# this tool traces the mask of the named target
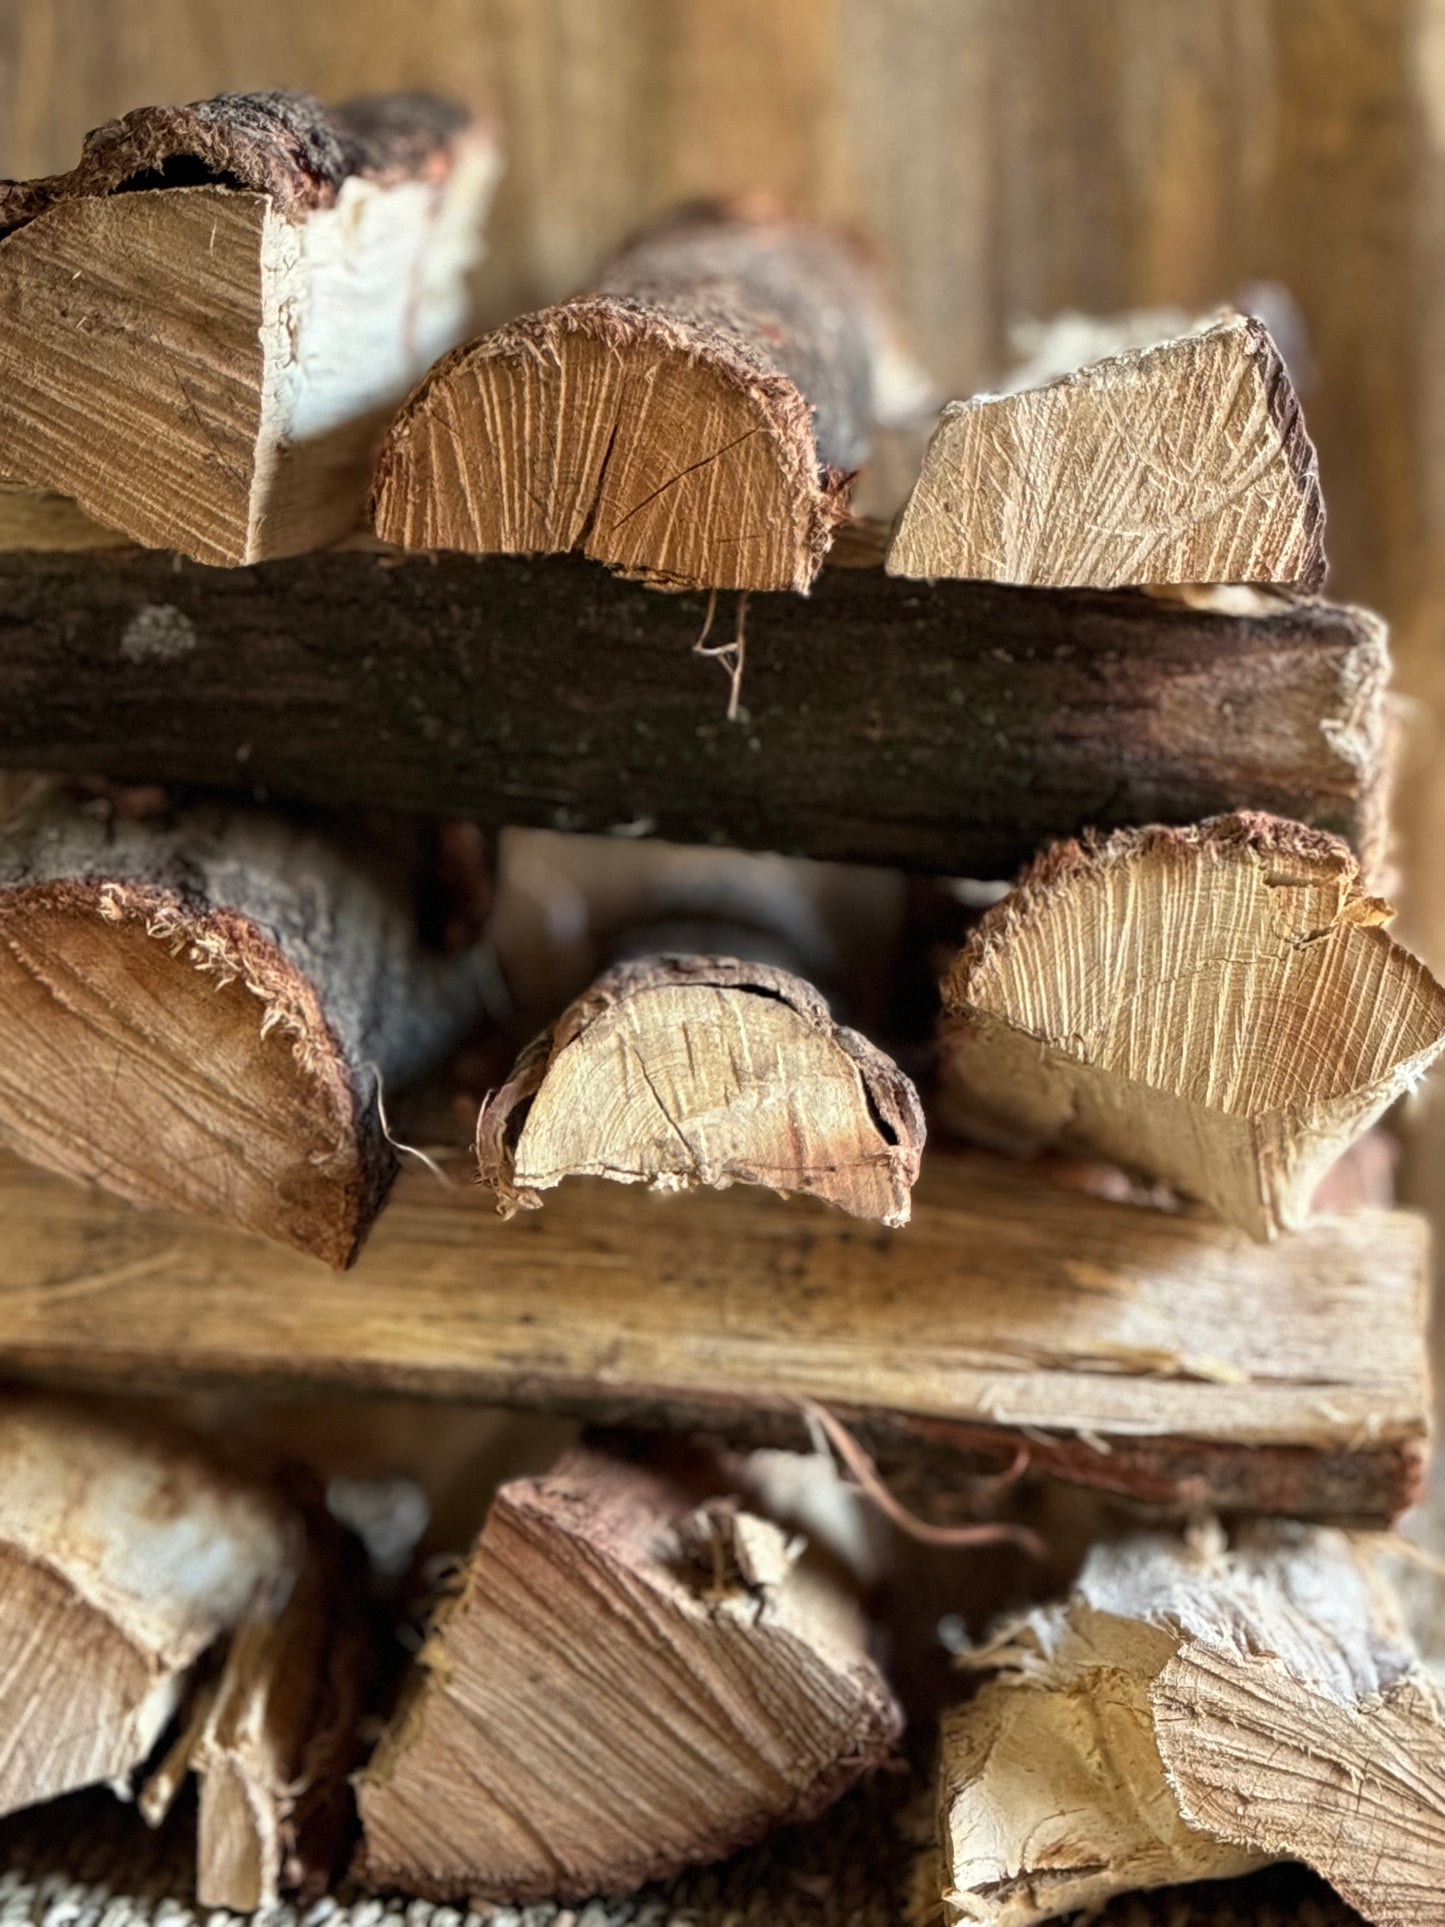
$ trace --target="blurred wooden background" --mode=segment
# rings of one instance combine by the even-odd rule
[[[1283,281],[1304,310],[1317,372],[1306,415],[1322,451],[1334,593],[1376,604],[1394,623],[1401,684],[1413,699],[1401,820],[1407,839],[1409,936],[1445,965],[1445,42],[1445,0],[0,0],[0,171],[19,176],[68,166],[86,128],[133,105],[287,83],[332,97],[393,86],[426,86],[493,100],[504,116],[510,160],[495,219],[483,297],[490,320],[566,293],[629,227],[683,195],[762,185],[800,208],[858,225],[878,242],[919,350],[947,390],[968,393],[998,370],[1016,317],[1159,303],[1205,307],[1259,278]],[[1423,1198],[1445,1147],[1445,1098],[1417,1131],[1413,1190]]]

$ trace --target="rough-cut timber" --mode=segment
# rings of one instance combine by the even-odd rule
[[[811,597],[753,596],[748,605],[742,727],[726,723],[724,678],[690,652],[705,619],[706,597],[657,597],[577,560],[411,559],[343,551],[238,572],[175,566],[166,556],[0,556],[0,764],[161,780],[248,784],[286,795],[562,829],[642,833],[973,876],[1012,877],[1046,842],[1094,827],[1192,821],[1237,808],[1264,809],[1339,833],[1368,860],[1383,838],[1385,786],[1386,631],[1374,617],[1329,604],[1238,590],[1211,600],[899,583],[874,568],[826,569]]]
[[[74,1403],[9,1391],[0,1405],[0,1801],[4,1813],[81,1786],[126,1780],[145,1760],[177,1709],[200,1657],[262,1602],[290,1583],[294,1551],[293,1520],[269,1494],[223,1471],[189,1441]]]
[[[742,204],[688,210],[637,240],[606,265],[590,293],[518,320],[453,351],[420,383],[389,431],[378,465],[373,514],[377,533],[406,547],[511,554],[579,552],[658,587],[806,591],[846,510],[848,480],[865,456],[875,421],[889,408],[883,377],[887,329],[867,265],[849,242]]]
[[[1258,1239],[1304,1224],[1319,1180],[1347,1147],[1424,1074],[1445,1045],[1445,989],[1381,927],[1394,913],[1363,890],[1357,861],[1339,840],[1277,819],[1242,813],[1183,830],[1149,828],[1054,848],[980,922],[945,980],[944,1074],[956,1117],[1018,1150],[1055,1145],[1101,1155],[1197,1198]]]
[[[723,1858],[781,1823],[813,1817],[892,1753],[901,1716],[867,1650],[867,1625],[856,1600],[774,1522],[748,1509],[721,1467],[677,1450],[652,1464],[596,1447],[572,1451],[544,1478],[513,1481],[498,1492],[458,1590],[440,1605],[411,1683],[357,1788],[363,1836],[359,1871],[371,1885],[438,1898],[525,1901],[626,1892],[690,1865]]]
[[[233,564],[302,551],[348,533],[362,520],[374,451],[387,414],[427,365],[465,331],[469,305],[466,278],[480,251],[480,231],[499,163],[494,135],[459,111],[424,96],[379,96],[329,111],[305,94],[275,92],[139,110],[92,132],[72,173],[0,187],[0,466],[11,480],[71,496],[89,517],[148,546],[176,549],[203,562]]]
[[[479,1009],[483,975],[475,949],[443,957],[421,943],[411,887],[400,858],[271,814],[204,806],[157,820],[128,820],[98,804],[53,794],[22,813],[0,837],[0,1140],[39,1163],[137,1202],[188,1210],[281,1240],[337,1266],[351,1262],[385,1195],[397,1163],[380,1115],[386,1094],[442,1056]]]
[[[0,1158],[0,1219],[7,1231],[0,1285],[0,1363],[82,1379],[368,1385],[638,1421],[704,1425],[743,1442],[803,1443],[794,1399],[813,1399],[842,1415],[883,1459],[932,1457],[934,1484],[955,1490],[981,1464],[996,1471],[1023,1445],[1035,1471],[1170,1506],[1206,1505],[1380,1524],[1419,1497],[1430,1404],[1424,1333],[1427,1256],[1424,1223],[1405,1214],[1366,1210],[1263,1247],[1207,1218],[1111,1203],[1051,1184],[1039,1169],[936,1148],[924,1162],[906,1235],[862,1225],[840,1213],[806,1213],[751,1186],[656,1200],[619,1185],[561,1186],[546,1208],[505,1225],[463,1164],[450,1190],[425,1173],[404,1174],[357,1267],[343,1275],[184,1218],[144,1213]]]
[[[1236,315],[1175,340],[1105,358],[1045,386],[949,404],[942,415],[888,554],[889,572],[912,577],[956,576],[1035,586],[1108,588],[1147,584],[1291,583],[1314,590],[1324,581],[1323,508],[1317,460],[1280,355],[1261,321]]]
[[[1023,1927],[1101,1904],[1112,1894],[1243,1872],[1268,1860],[1299,1859],[1316,1869],[1375,1927],[1436,1927],[1445,1920],[1445,1701],[1407,1636],[1396,1603],[1365,1552],[1338,1533],[1276,1525],[1254,1528],[1231,1550],[1213,1530],[1187,1543],[1149,1536],[1095,1549],[1066,1604],[1038,1609],[975,1656],[992,1678],[944,1723],[939,1786],[946,1917],[978,1927]]]
[[[594,983],[520,1057],[509,1080],[481,1108],[476,1139],[480,1170],[505,1215],[542,1204],[541,1194],[569,1176],[599,1176],[668,1191],[746,1183],[817,1197],[857,1217],[905,1225],[926,1131],[916,1089],[891,1059],[856,1032],[833,1022],[826,1000],[801,978],[772,966],[722,957],[653,956],[617,965]]]
[[[346,1779],[359,1753],[358,1727],[376,1667],[365,1622],[365,1574],[323,1519],[297,1529],[297,1551],[287,1584],[255,1600],[233,1634],[220,1672],[197,1691],[185,1725],[139,1798],[140,1809],[150,1825],[160,1826],[189,1773],[197,1777],[196,1896],[202,1907],[249,1913],[275,1905],[284,1890],[315,1898],[334,1877],[351,1809]]]

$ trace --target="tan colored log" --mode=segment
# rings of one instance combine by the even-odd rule
[[[1054,1144],[1102,1155],[1197,1198],[1258,1239],[1304,1224],[1316,1186],[1342,1152],[1423,1075],[1445,1045],[1445,989],[1381,927],[1393,912],[1363,890],[1357,861],[1339,840],[1277,819],[1239,813],[1184,830],[1154,828],[1054,847],[979,923],[945,981],[944,1074],[954,1118],[1019,1150]]]
[[[848,478],[866,455],[874,422],[916,402],[919,389],[898,388],[897,363],[868,268],[849,242],[784,220],[772,209],[739,204],[688,211],[644,235],[605,266],[590,293],[509,324],[445,356],[413,394],[390,430],[378,466],[373,512],[377,533],[406,547],[514,554],[579,551],[626,575],[668,588],[808,589],[846,509]]]
[[[888,553],[889,572],[914,577],[956,576],[1035,586],[1108,588],[1144,584],[1271,582],[1318,588],[1324,579],[1323,508],[1316,456],[1281,358],[1262,322],[1232,315],[1197,333],[1097,361],[1041,387],[947,405]]]
[[[622,1420],[703,1425],[742,1443],[805,1441],[796,1399],[815,1399],[847,1420],[888,1466],[925,1467],[940,1492],[967,1492],[978,1469],[1000,1470],[1024,1447],[1032,1471],[1190,1512],[1204,1505],[1383,1524],[1420,1496],[1430,1411],[1425,1329],[1428,1258],[1424,1224],[1405,1213],[1363,1210],[1264,1247],[1209,1218],[1102,1201],[1055,1185],[1037,1168],[939,1147],[923,1163],[907,1235],[868,1233],[841,1213],[805,1212],[752,1186],[659,1200],[619,1185],[565,1186],[523,1225],[501,1223],[467,1159],[449,1190],[424,1171],[406,1172],[354,1270],[331,1273],[301,1256],[174,1215],[141,1212],[0,1157],[0,1364],[105,1383],[372,1386]]]
[[[76,1402],[10,1392],[0,1404],[0,1803],[3,1813],[85,1785],[124,1781],[142,1764],[179,1706],[197,1662],[214,1644],[289,1581],[295,1547],[290,1513],[263,1490],[221,1469],[185,1437],[151,1430]]]
[[[203,1907],[249,1913],[275,1905],[284,1891],[316,1896],[334,1874],[351,1807],[346,1778],[358,1756],[360,1719],[377,1667],[364,1620],[365,1574],[334,1532],[321,1520],[311,1522],[285,1585],[257,1599],[234,1631],[220,1673],[199,1690],[185,1726],[140,1797],[141,1812],[152,1826],[159,1826],[188,1775],[195,1775],[198,1791],[196,1898]]]
[[[1026,1927],[1136,1889],[1230,1875],[1280,1858],[1306,1861],[1376,1927],[1427,1927],[1445,1920],[1445,1701],[1405,1633],[1396,1602],[1369,1554],[1339,1533],[1276,1526],[1251,1528],[1231,1550],[1214,1530],[1187,1543],[1149,1536],[1095,1549],[1067,1603],[1035,1611],[975,1656],[992,1678],[943,1727],[940,1811],[947,1917],[985,1927]]]
[[[0,186],[0,273],[6,324],[0,335],[0,462],[9,479],[73,497],[85,515],[148,546],[174,548],[202,562],[233,564],[300,552],[341,537],[361,521],[375,445],[388,412],[430,362],[464,332],[469,306],[466,278],[480,251],[480,230],[499,165],[493,132],[436,100],[386,95],[329,112],[303,93],[231,95],[185,108],[144,108],[93,132],[70,175]]]
[[[906,1223],[925,1136],[922,1111],[913,1085],[884,1053],[832,1019],[824,998],[801,979],[775,967],[715,957],[652,957],[617,966],[597,980],[519,1059],[508,1082],[484,1104],[477,1123],[478,1162],[505,1215],[542,1204],[541,1194],[569,1176],[600,1176],[662,1190],[753,1184],[817,1197],[854,1215],[896,1226]]]
[[[500,1491],[456,1593],[439,1607],[409,1690],[357,1787],[363,1834],[359,1871],[369,1883],[434,1897],[527,1900],[624,1892],[693,1864],[722,1858],[782,1823],[814,1816],[892,1753],[901,1720],[883,1679],[867,1656],[865,1623],[854,1600],[779,1527],[737,1501],[719,1467],[677,1453],[652,1465],[593,1448],[569,1453],[546,1478],[515,1481]]]
[[[264,1234],[340,1266],[352,1261],[385,1196],[397,1163],[381,1119],[385,1095],[443,1055],[479,1008],[482,977],[474,948],[444,957],[420,941],[410,880],[398,861],[270,814],[204,807],[159,820],[128,820],[96,803],[52,795],[24,814],[0,839],[0,1140],[37,1162],[140,1203],[181,1208]]]

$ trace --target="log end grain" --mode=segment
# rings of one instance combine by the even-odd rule
[[[506,1212],[541,1203],[540,1194],[572,1175],[600,1176],[670,1190],[749,1183],[820,1198],[852,1214],[896,1226],[907,1222],[924,1139],[923,1113],[912,1084],[882,1052],[833,1020],[820,993],[787,971],[726,958],[658,957],[622,964],[598,979],[520,1059],[510,1079],[483,1107],[476,1132],[480,1169]]]
[[[694,1479],[594,1449],[579,1449],[542,1479],[514,1481],[499,1492],[458,1592],[439,1608],[411,1690],[357,1786],[363,1831],[360,1871],[369,1884],[446,1899],[538,1900],[626,1892],[690,1865],[724,1857],[782,1823],[813,1817],[891,1755],[901,1725],[897,1707],[866,1652],[864,1624],[850,1596],[803,1558],[775,1525]]]
[[[1242,813],[1183,830],[1155,828],[1054,847],[980,923],[944,982],[945,1079],[959,1118],[1021,1150],[1056,1144],[1101,1154],[1202,1201],[1258,1239],[1301,1226],[1324,1172],[1445,1049],[1445,989],[1382,928],[1392,912],[1362,888],[1358,861],[1337,838],[1277,819]]]
[[[944,411],[888,554],[889,572],[914,577],[956,576],[1035,586],[1092,587],[1263,581],[1316,590],[1325,580],[1324,511],[1316,456],[1284,364],[1265,326],[1253,318],[1233,316],[1176,340],[1106,358],[1040,388],[952,403]]]
[[[377,534],[405,547],[511,554],[579,551],[628,576],[666,588],[807,589],[817,572],[834,528],[847,512],[843,477],[820,469],[809,409],[799,390],[729,333],[607,295],[526,316],[445,358],[409,400],[383,445],[373,497]]]

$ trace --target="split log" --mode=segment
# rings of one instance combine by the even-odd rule
[[[816,1815],[893,1752],[901,1717],[866,1649],[866,1625],[852,1596],[775,1524],[739,1503],[722,1468],[678,1450],[654,1464],[580,1447],[543,1478],[516,1481],[499,1491],[457,1592],[440,1606],[408,1692],[357,1787],[363,1837],[358,1872],[369,1883],[436,1898],[524,1901],[619,1893],[750,1844],[775,1825]]]
[[[1381,928],[1393,912],[1362,889],[1358,863],[1338,840],[1277,819],[1240,814],[1185,830],[1147,829],[1056,847],[1027,871],[1016,889],[983,917],[945,981],[944,1074],[955,1116],[992,1139],[1024,1152],[1052,1144],[1102,1155],[1202,1201],[1258,1239],[1307,1222],[1311,1197],[1328,1168],[1445,1049],[1445,990]]]
[[[201,806],[164,821],[132,820],[59,796],[45,799],[0,838],[0,1140],[38,1163],[138,1202],[189,1210],[272,1237],[341,1267],[352,1261],[383,1201],[397,1163],[382,1118],[383,1095],[440,1059],[479,1009],[481,968],[475,948],[444,957],[420,942],[410,880],[397,857],[266,814]]]
[[[1039,388],[951,403],[945,408],[890,548],[888,571],[914,577],[958,576],[1035,586],[1108,588],[1145,584],[1289,583],[1313,590],[1325,580],[1324,517],[1317,458],[1280,355],[1262,322],[1236,315],[1174,340],[1106,358]]]
[[[307,94],[274,92],[138,110],[89,134],[78,166],[66,175],[0,186],[0,458],[10,479],[71,496],[88,516],[148,546],[172,548],[205,563],[237,564],[312,548],[350,532],[362,519],[374,450],[387,414],[431,361],[464,333],[470,304],[465,280],[480,251],[480,230],[499,165],[494,134],[453,107],[423,96],[378,96],[329,111]]]
[[[875,568],[826,568],[811,597],[753,596],[748,605],[743,727],[725,722],[723,678],[690,652],[706,616],[706,597],[657,597],[574,559],[411,558],[333,551],[238,572],[198,569],[158,555],[0,556],[0,764],[258,789],[287,796],[575,831],[612,830],[976,877],[1011,877],[1048,841],[1084,831],[1259,808],[1334,831],[1370,862],[1385,831],[1388,649],[1383,623],[1359,610],[1245,590],[1191,598],[898,583]]]
[[[284,1891],[315,1899],[335,1875],[352,1809],[347,1777],[360,1756],[359,1726],[376,1668],[364,1612],[365,1577],[353,1552],[322,1519],[313,1518],[286,1585],[256,1600],[231,1637],[221,1671],[199,1689],[182,1731],[139,1798],[148,1824],[159,1827],[189,1774],[198,1782],[196,1898],[203,1907],[248,1913],[275,1905]]]
[[[186,1438],[141,1427],[79,1403],[8,1392],[0,1406],[0,1813],[91,1784],[124,1783],[145,1760],[181,1702],[198,1660],[250,1612],[289,1583],[295,1550],[294,1518],[270,1493],[223,1470]]]
[[[0,1215],[7,1241],[0,1277],[0,1365],[104,1382],[372,1386],[638,1423],[700,1426],[742,1444],[807,1442],[796,1400],[816,1400],[847,1421],[885,1467],[961,1496],[1026,1450],[1031,1471],[1189,1512],[1204,1506],[1381,1524],[1420,1497],[1431,1406],[1425,1336],[1427,1251],[1424,1222],[1403,1213],[1361,1210],[1266,1247],[1205,1216],[1143,1209],[1056,1187],[1038,1167],[937,1148],[923,1164],[906,1236],[861,1227],[841,1213],[806,1213],[751,1186],[657,1201],[617,1185],[561,1186],[545,1210],[505,1226],[482,1187],[405,1172],[357,1267],[343,1274],[184,1218],[136,1211],[0,1157]]]
[[[419,385],[389,431],[377,468],[373,515],[378,534],[405,547],[511,554],[580,552],[653,586],[806,591],[847,508],[848,481],[866,454],[875,420],[889,411],[886,325],[866,262],[843,238],[791,223],[770,207],[740,203],[689,209],[638,239],[603,268],[591,293],[518,320],[452,352]]]
[[[1236,1874],[1274,1859],[1304,1860],[1377,1927],[1421,1927],[1445,1921],[1445,1698],[1422,1664],[1370,1555],[1338,1533],[1257,1526],[1229,1551],[1215,1532],[1187,1544],[1153,1536],[1095,1549],[1066,1605],[1038,1609],[975,1656],[992,1678],[945,1722],[941,1748],[940,1814],[947,1917],[987,1927],[1026,1927],[1136,1889]]]
[[[752,1184],[820,1198],[851,1214],[897,1227],[907,1222],[924,1139],[924,1119],[915,1089],[893,1061],[856,1032],[834,1023],[824,998],[805,981],[779,968],[721,957],[652,957],[619,965],[599,978],[519,1059],[508,1082],[483,1104],[475,1141],[482,1178],[495,1192],[504,1216],[542,1204],[541,1194],[569,1176],[599,1176],[665,1190]]]

